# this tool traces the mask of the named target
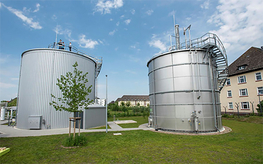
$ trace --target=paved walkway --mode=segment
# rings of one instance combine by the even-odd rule
[[[5,125],[1,125],[3,124],[7,122],[8,121],[0,121],[0,138],[5,137],[19,137],[36,136],[53,135],[64,134],[68,134],[69,129],[68,128],[52,129],[34,130],[19,129],[15,127]],[[123,128],[113,122],[108,122],[108,125],[112,128],[107,130],[110,131],[108,132],[121,131],[140,130],[149,130],[152,129],[147,127],[147,123],[139,126],[139,128]],[[105,132],[106,130],[104,129],[95,129],[91,130],[81,129],[80,132]],[[78,132],[78,129],[76,129],[76,132]],[[70,131],[73,132],[73,129]]]

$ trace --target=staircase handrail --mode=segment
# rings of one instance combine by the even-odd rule
[[[97,58],[85,53],[81,51],[76,47],[72,45],[71,46],[71,52],[74,52],[81,55],[86,56],[92,59],[96,62],[96,71],[97,73],[96,75],[97,77],[100,72],[102,63],[102,58]],[[48,48],[52,48],[57,49],[58,44],[54,42],[54,43],[49,44],[48,47]],[[64,45],[64,49],[65,51],[67,49],[69,52],[70,48],[69,50],[69,45]]]
[[[227,58],[226,51],[221,41],[217,35],[213,33],[207,33],[202,36],[198,38],[191,40],[191,44],[191,48],[205,48],[207,46],[216,46],[221,52],[223,56],[226,60],[227,62]],[[181,49],[185,49],[189,48],[190,45],[190,42],[188,41],[187,40],[187,44],[185,42],[181,43]],[[189,45],[189,46],[186,47],[186,45]]]

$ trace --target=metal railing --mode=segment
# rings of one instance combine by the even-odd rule
[[[198,38],[194,39],[190,41],[189,40],[186,42],[181,43],[180,49],[191,49],[204,48],[208,48],[214,46],[218,48],[221,52],[225,59],[227,59],[226,52],[226,51],[221,41],[217,35],[212,33],[207,33],[202,36]],[[170,47],[169,50],[170,51],[176,50],[176,49],[175,45],[174,45]]]
[[[76,47],[71,45],[71,49],[70,51],[69,45],[65,45],[61,46],[61,48],[57,48],[60,46],[57,45],[59,44],[55,42],[53,43],[48,45],[48,48],[59,49],[73,52],[81,55],[86,56],[90,58],[96,62],[96,78],[100,72],[102,64],[102,58],[97,58],[85,53],[81,51]]]

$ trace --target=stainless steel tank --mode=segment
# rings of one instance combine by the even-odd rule
[[[58,79],[61,75],[65,75],[67,71],[68,72],[73,72],[73,68],[72,65],[76,62],[79,64],[78,69],[84,72],[89,72],[87,77],[89,81],[86,86],[92,85],[92,91],[89,95],[89,98],[94,100],[95,96],[95,87],[96,69],[97,65],[96,61],[92,58],[88,56],[82,55],[77,53],[64,50],[55,49],[51,49],[34,49],[26,51],[22,53],[21,62],[20,75],[18,97],[17,122],[17,127],[23,129],[28,129],[35,124],[41,128],[64,128],[68,127],[69,117],[73,117],[73,114],[68,112],[62,111],[57,111],[51,106],[49,104],[51,101],[51,93],[57,97],[62,97],[62,93],[56,84]]]
[[[148,66],[150,106],[153,111],[153,125],[156,130],[166,130],[188,132],[206,132],[222,130],[221,113],[220,107],[219,92],[217,89],[217,74],[213,65],[215,61],[210,58],[207,52],[203,49],[193,50],[186,49],[182,50],[177,50],[164,53],[154,57],[148,61],[147,66]]]

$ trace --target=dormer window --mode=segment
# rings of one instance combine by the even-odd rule
[[[241,65],[243,66],[238,66],[238,70],[244,70],[246,67],[246,65]]]

